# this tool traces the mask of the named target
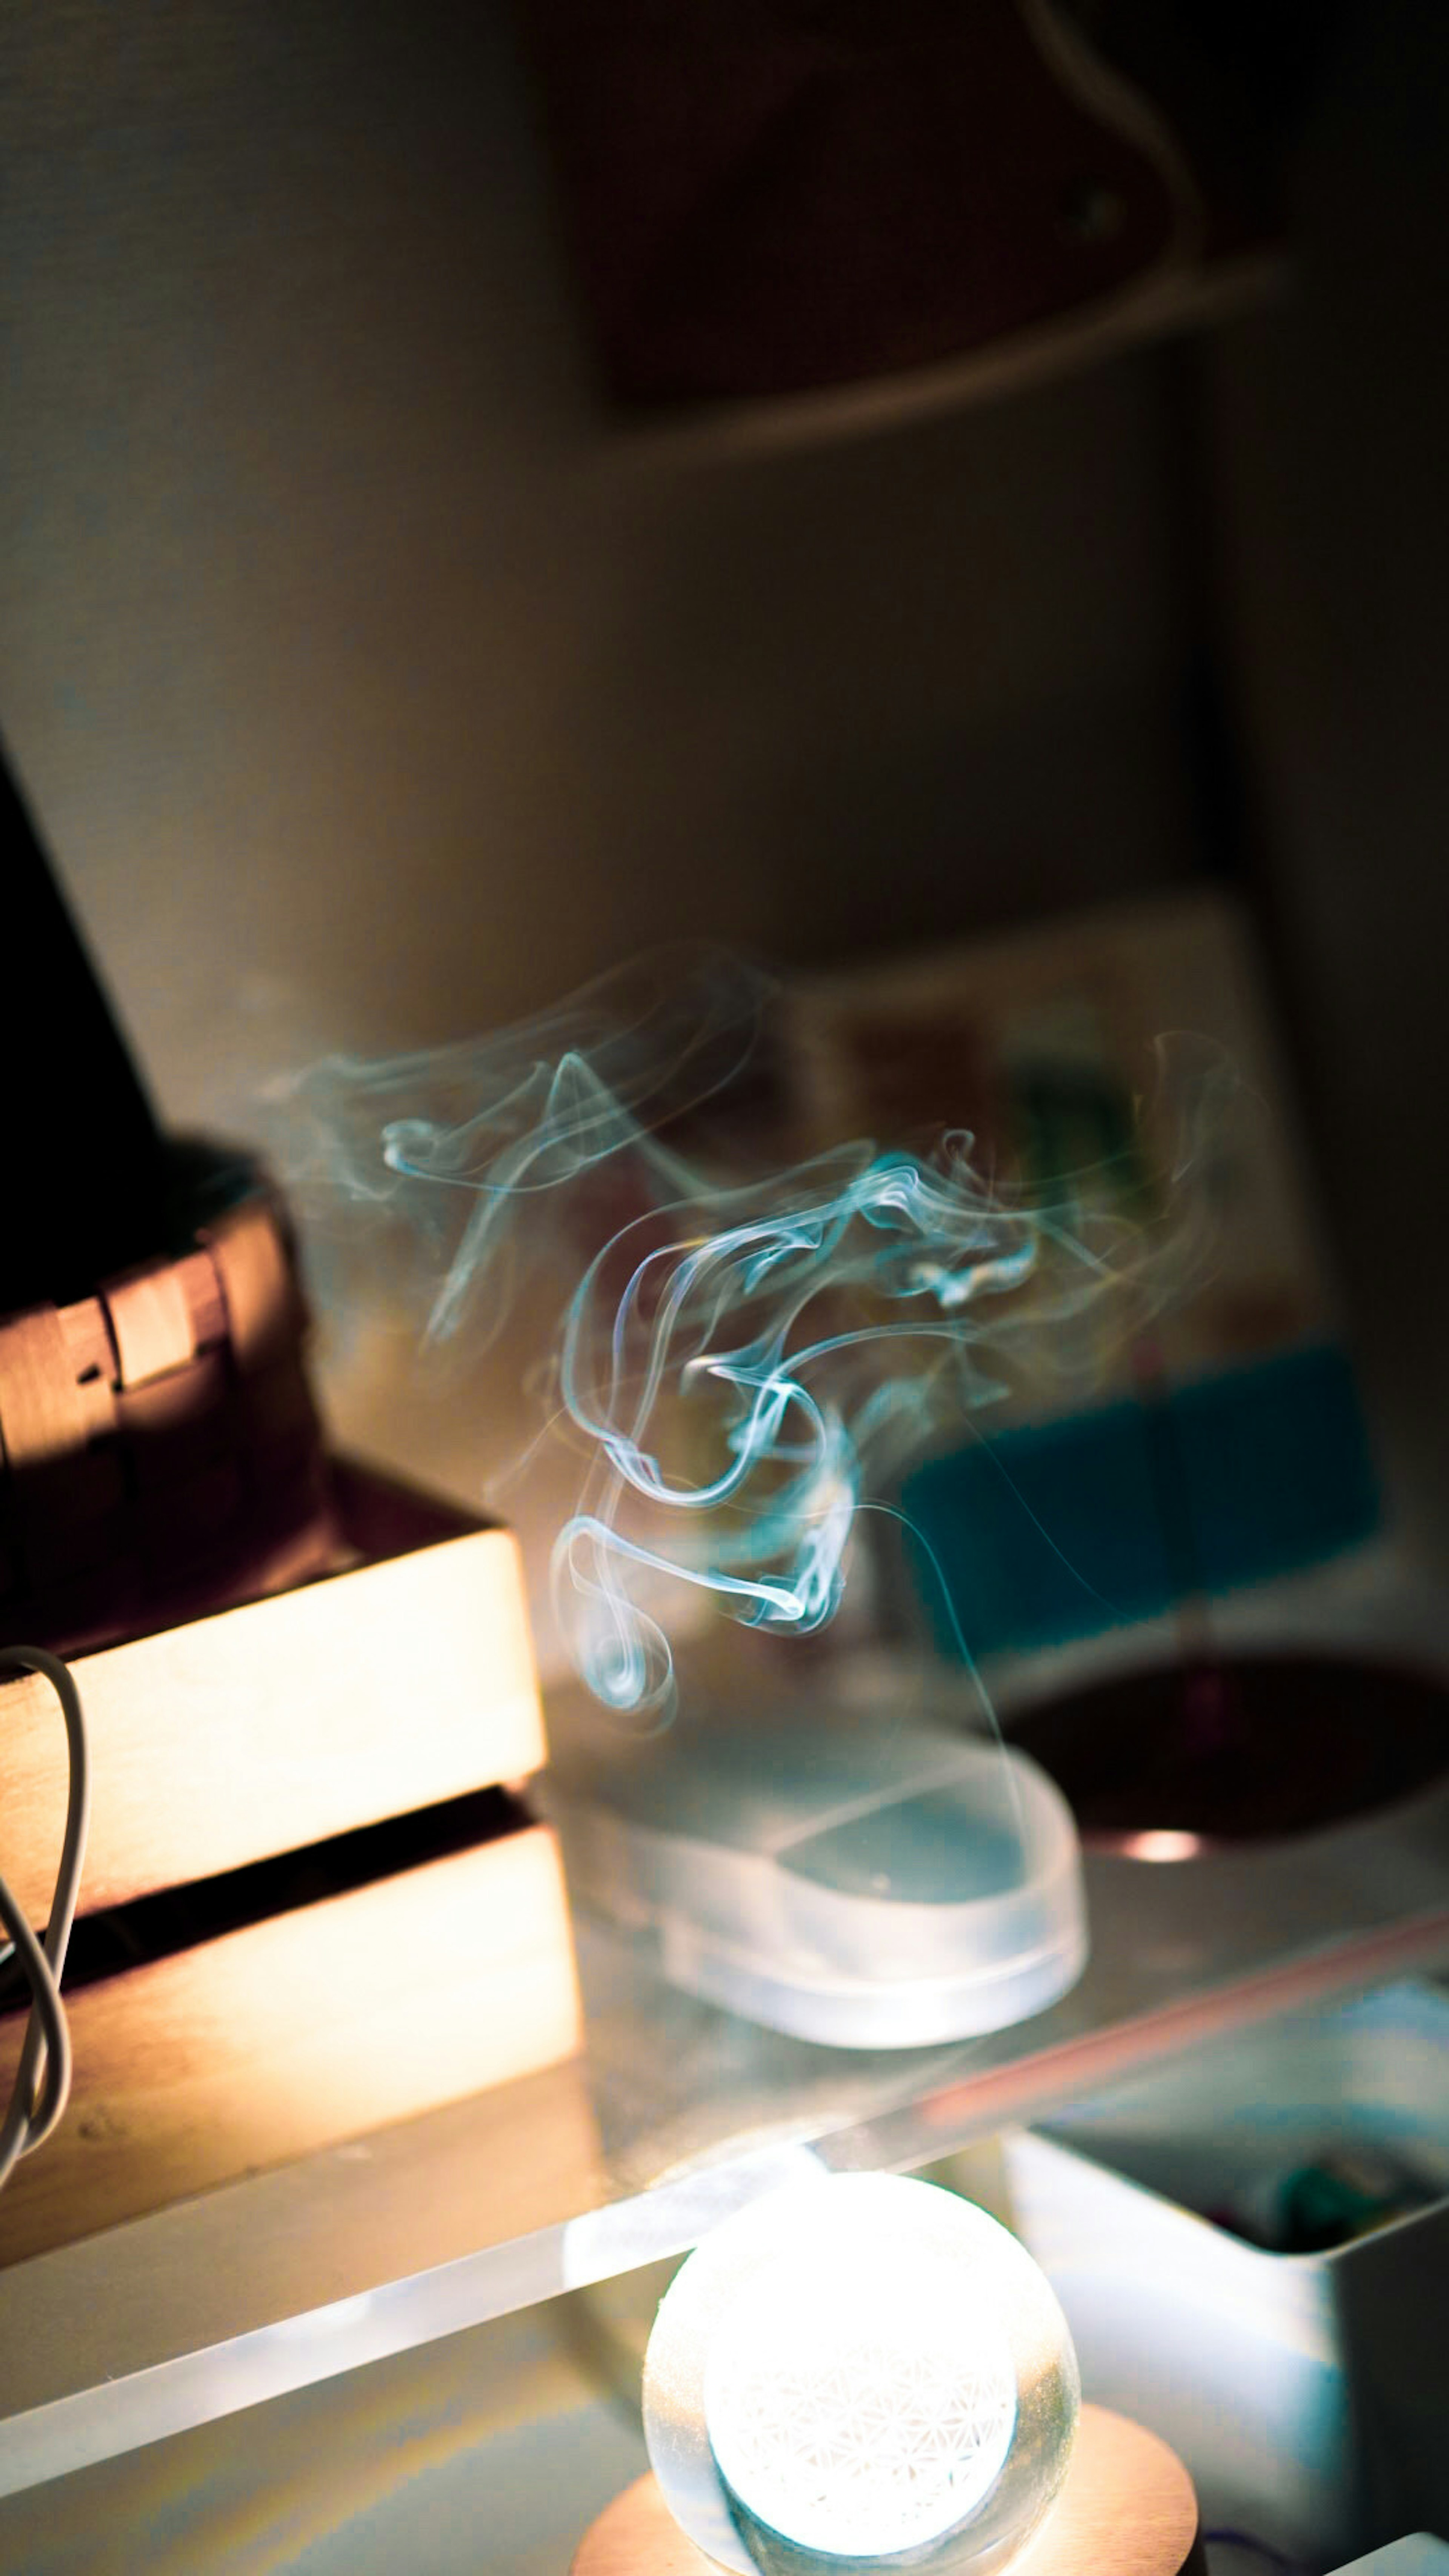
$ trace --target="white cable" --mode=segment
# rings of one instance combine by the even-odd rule
[[[79,1694],[70,1670],[60,1658],[42,1648],[19,1645],[0,1648],[0,1674],[34,1672],[50,1683],[59,1700],[69,1743],[69,1783],[62,1849],[43,1947],[4,1879],[0,1875],[0,1916],[30,1985],[33,2001],[10,2100],[0,2127],[0,2188],[21,2156],[41,2145],[63,2116],[70,2087],[72,2050],[59,1988],[78,1895],[90,1807],[89,1755]]]
[[[1168,194],[1173,214],[1173,236],[1158,259],[1123,291],[1135,293],[1160,274],[1180,269],[1201,254],[1206,225],[1201,191],[1173,126],[1148,95],[1101,57],[1083,27],[1068,14],[1059,0],[1017,0],[1025,28],[1039,55],[1069,93],[1074,93],[1085,114],[1117,132],[1152,163]]]

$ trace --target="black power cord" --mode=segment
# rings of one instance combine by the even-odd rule
[[[64,1661],[43,1648],[18,1645],[0,1649],[0,1676],[37,1673],[50,1684],[59,1700],[69,1743],[69,1783],[62,1849],[43,1945],[4,1879],[0,1875],[0,1918],[31,1991],[32,2005],[10,2099],[0,2126],[0,2188],[20,2158],[42,2144],[57,2126],[65,2110],[71,2080],[71,2047],[59,1988],[77,1900],[89,1818],[90,1784],[88,1749],[79,1692]]]

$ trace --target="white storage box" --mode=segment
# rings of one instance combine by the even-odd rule
[[[1017,2228],[1058,2292],[1078,2347],[1085,2393],[1148,2424],[1183,2454],[1199,2488],[1205,2526],[1243,2529],[1307,2565],[1332,2566],[1416,2527],[1449,2531],[1449,1996],[1429,1986],[1405,1985],[1275,2022],[1142,2075],[1060,2116],[1050,2134],[1016,2133],[1005,2142],[1007,2180]],[[1268,2174],[1321,2156],[1326,2148],[1394,2153],[1443,2191],[1432,2205],[1319,2255],[1264,2252],[1198,2214],[1261,2187]]]

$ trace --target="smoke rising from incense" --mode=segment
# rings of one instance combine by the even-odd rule
[[[946,1129],[926,1153],[862,1139],[752,1173],[723,1129],[730,1095],[747,1084],[775,988],[738,959],[695,950],[663,952],[607,977],[556,1009],[482,1040],[373,1064],[335,1057],[303,1078],[290,1105],[304,1151],[299,1204],[375,1212],[425,1300],[424,1338],[435,1348],[486,1349],[506,1313],[525,1307],[549,1328],[541,1392],[584,1456],[580,1494],[553,1550],[559,1612],[578,1667],[597,1695],[620,1710],[658,1709],[672,1688],[667,1595],[700,1586],[745,1624],[804,1634],[826,1623],[840,1604],[855,1513],[948,1421],[970,1419],[1000,1391],[1002,1370],[1085,1374],[1179,1288],[1189,1252],[1182,1183],[1195,1163],[1212,1080],[1202,1084],[1172,1156],[1177,1189],[1167,1220],[1124,1218],[1085,1172],[1044,1199],[987,1184],[967,1133]]]

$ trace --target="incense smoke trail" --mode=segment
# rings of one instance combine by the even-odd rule
[[[1058,1371],[1081,1364],[1107,1308],[1135,1330],[1163,1295],[1169,1266],[1148,1227],[1105,1211],[1079,1186],[1048,1207],[988,1190],[972,1164],[970,1136],[948,1131],[927,1156],[855,1142],[752,1179],[729,1167],[709,1133],[711,1106],[747,1068],[773,988],[740,962],[696,950],[643,960],[552,1012],[482,1042],[374,1065],[333,1059],[298,1086],[297,1118],[312,1121],[312,1167],[354,1201],[389,1210],[424,1248],[434,1344],[494,1328],[505,1307],[548,1278],[543,1246],[567,1239],[578,1249],[549,1371],[550,1391],[589,1455],[583,1491],[555,1546],[554,1576],[577,1664],[597,1695],[620,1709],[655,1708],[669,1696],[673,1661],[663,1625],[640,1596],[664,1583],[703,1587],[746,1624],[805,1633],[829,1620],[841,1600],[852,1521],[872,1479],[890,1475],[948,1413],[970,1414],[993,1397],[1004,1360],[1034,1350]]]

